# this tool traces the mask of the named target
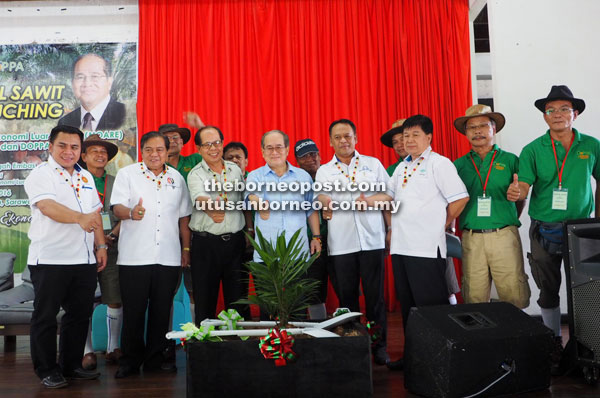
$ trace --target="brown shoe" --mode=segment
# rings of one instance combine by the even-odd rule
[[[119,359],[123,356],[122,351],[118,348],[116,348],[113,352],[107,353],[105,356],[105,360],[107,364],[118,364]]]
[[[97,358],[95,354],[96,353],[91,352],[86,354],[85,354],[82,360],[82,368],[85,370],[95,370],[97,366]]]

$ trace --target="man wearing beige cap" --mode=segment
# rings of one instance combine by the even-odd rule
[[[463,296],[466,303],[488,302],[490,298],[491,281],[494,281],[500,300],[509,302],[520,308],[529,306],[530,290],[527,276],[524,271],[523,251],[518,229],[520,225],[519,218],[525,200],[519,200],[512,185],[518,186],[517,177],[519,161],[516,155],[502,150],[494,143],[495,135],[505,126],[505,118],[501,113],[493,112],[489,106],[477,104],[467,109],[465,116],[457,118],[454,122],[455,128],[468,139],[471,145],[471,151],[454,162],[455,166],[469,193],[470,199],[460,217],[460,226],[462,230]]]
[[[397,167],[403,160],[408,154],[404,146],[403,133],[402,125],[406,119],[399,119],[393,123],[391,128],[385,133],[381,136],[380,140],[382,144],[388,147],[393,148],[395,152],[398,157],[398,161],[387,168],[386,171],[391,177]]]

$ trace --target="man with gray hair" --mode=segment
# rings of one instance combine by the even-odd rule
[[[286,202],[313,202],[313,193],[312,189],[307,192],[284,190],[271,191],[264,188],[249,190],[254,185],[261,186],[257,183],[265,183],[286,184],[289,188],[291,183],[312,184],[312,179],[308,173],[302,169],[293,166],[286,160],[289,153],[289,138],[285,133],[279,130],[271,130],[263,135],[261,139],[262,155],[266,162],[265,165],[249,173],[246,183],[246,200],[257,205],[265,200],[269,205],[268,209],[255,212],[254,224],[268,241],[275,242],[278,236],[285,232],[287,242],[301,228],[301,236],[304,252],[316,253],[321,251],[321,236],[319,230],[319,215],[311,209],[306,211],[280,207],[276,210],[270,210],[272,204],[277,203],[278,207]],[[307,219],[313,236],[309,244],[307,230]],[[261,261],[259,254],[254,252],[254,261]]]

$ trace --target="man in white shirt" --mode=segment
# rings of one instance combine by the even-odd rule
[[[97,54],[89,53],[77,58],[73,65],[72,88],[74,94],[81,106],[59,119],[59,125],[67,125],[80,128],[84,131],[94,131],[120,128],[125,119],[125,105],[111,98],[110,93],[113,81],[110,62]]]
[[[122,356],[115,377],[122,378],[139,372],[140,365],[144,364],[144,372],[160,371],[173,373],[176,369],[174,364],[165,360],[162,354],[167,346],[165,335],[169,329],[170,312],[176,285],[180,276],[180,268],[189,266],[190,256],[190,232],[188,227],[191,204],[188,189],[182,176],[178,171],[166,165],[169,141],[163,134],[153,131],[143,135],[140,143],[143,161],[123,168],[117,174],[111,198],[114,213],[121,221],[118,258],[121,295],[123,305]],[[148,308],[148,324],[144,341],[145,312]]]
[[[353,311],[359,311],[359,292],[361,279],[365,299],[367,319],[381,328],[381,338],[373,348],[374,362],[380,365],[386,364],[389,360],[386,350],[386,314],[384,296],[384,253],[386,245],[386,225],[389,225],[389,214],[381,211],[372,211],[332,210],[332,207],[343,202],[351,203],[357,200],[361,194],[356,188],[359,183],[379,183],[385,188],[389,179],[384,167],[377,158],[359,154],[355,149],[357,140],[355,124],[346,118],[332,122],[329,128],[330,143],[336,152],[332,160],[320,167],[316,175],[316,183],[325,184],[339,184],[344,190],[327,192],[323,191],[317,192],[319,201],[329,210],[323,210],[323,216],[328,222],[328,234],[327,241],[329,258],[335,277],[335,288],[341,307],[346,307]],[[370,195],[375,192],[363,192]]]
[[[30,202],[32,213],[31,225],[28,234],[31,241],[27,260],[35,293],[30,335],[31,353],[35,371],[46,388],[60,388],[68,385],[65,377],[75,379],[96,379],[100,373],[83,370],[81,366],[89,319],[92,314],[97,273],[106,267],[107,253],[100,214],[101,204],[91,174],[76,163],[80,157],[83,135],[79,129],[68,126],[57,126],[51,131],[49,139],[49,159],[34,169],[25,180],[24,186]],[[61,323],[58,364],[56,360],[57,315],[61,306],[65,311]]]
[[[433,127],[431,119],[422,115],[413,115],[403,123],[404,144],[408,155],[396,169],[392,177],[387,194],[379,194],[368,197],[366,201],[369,206],[379,200],[400,201],[399,211],[392,215],[391,255],[397,295],[401,305],[404,329],[406,329],[410,308],[417,306],[448,304],[448,290],[445,276],[446,266],[446,240],[445,231],[462,211],[468,201],[468,193],[453,164],[450,160],[432,151],[431,146]],[[402,360],[390,364],[391,369],[401,369]]]

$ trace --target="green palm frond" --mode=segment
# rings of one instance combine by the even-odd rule
[[[300,236],[302,229],[297,230],[290,240],[286,243],[285,232],[278,236],[275,242],[268,241],[257,227],[256,232],[256,239],[247,236],[263,262],[249,262],[245,264],[253,277],[255,294],[237,302],[244,304],[256,304],[264,311],[276,315],[281,326],[286,326],[291,318],[301,316],[309,305],[310,300],[316,295],[320,282],[306,277],[309,268],[319,255],[317,253],[311,256],[303,251],[303,242]]]

